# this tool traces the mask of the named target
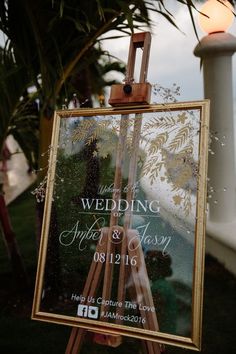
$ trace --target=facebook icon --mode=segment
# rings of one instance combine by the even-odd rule
[[[88,307],[89,306],[85,305],[82,304],[78,305],[77,314],[78,316],[83,317],[87,317],[88,313]]]

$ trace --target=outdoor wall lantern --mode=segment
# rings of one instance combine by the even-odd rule
[[[199,25],[202,30],[208,34],[220,32],[225,32],[230,27],[234,20],[233,7],[229,1],[221,0],[223,1],[213,0],[207,0],[200,10],[201,12],[199,16]]]

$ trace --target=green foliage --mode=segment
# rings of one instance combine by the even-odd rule
[[[40,89],[41,99],[44,103],[44,108],[48,105],[53,105],[70,77],[78,75],[82,68],[92,62],[97,62],[98,58],[93,49],[96,44],[100,42],[102,35],[107,34],[112,30],[117,30],[122,34],[129,34],[136,29],[143,29],[151,26],[150,12],[155,12],[164,17],[173,25],[177,27],[173,14],[169,11],[167,2],[160,0],[134,0],[130,1],[120,0],[111,1],[107,0],[86,1],[68,0],[37,0],[33,1],[25,0],[18,1],[9,0],[2,3],[0,9],[0,28],[8,37],[7,50],[11,50],[18,65],[26,67],[32,83]],[[187,7],[194,26],[193,15],[195,8],[194,2],[190,0],[176,0]]]
[[[127,34],[129,29],[139,28],[141,24],[149,22],[146,4],[142,0],[130,1],[127,5],[127,1],[113,1],[112,4],[108,1],[104,0],[88,2],[79,2],[74,0],[66,1],[56,1],[46,0],[30,1],[26,0],[18,1],[9,0],[5,3],[5,10],[2,4],[0,15],[0,29],[5,33],[9,40],[8,48],[13,50],[16,61],[21,63],[26,66],[36,87],[41,87],[41,93],[43,100],[47,99],[47,105],[52,99],[55,103],[56,96],[60,93],[62,86],[71,75],[75,75],[88,60],[92,57],[94,62],[98,59],[87,52],[98,42],[101,35],[112,29],[116,29]],[[80,68],[76,67],[80,61]]]

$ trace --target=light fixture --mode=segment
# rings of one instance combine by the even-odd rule
[[[232,23],[234,19],[233,8],[229,1],[223,0],[207,0],[200,10],[199,19],[199,25],[202,30],[208,34],[220,32],[225,32],[229,28]]]

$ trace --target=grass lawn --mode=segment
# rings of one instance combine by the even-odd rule
[[[0,325],[0,354],[64,354],[71,328],[63,326],[33,321],[30,318],[37,258],[35,229],[36,229],[35,199],[28,190],[9,206],[13,226],[29,277],[31,287],[26,291],[19,291],[16,286],[11,271],[4,244],[1,236],[0,243]],[[202,354],[235,353],[236,313],[236,279],[211,257],[206,256],[204,304],[203,340]],[[139,344],[137,340],[125,338],[122,345],[117,348],[106,347],[94,344],[88,335],[80,354],[125,354],[138,353]],[[184,354],[192,353],[192,351],[173,347],[166,346],[166,354]]]

